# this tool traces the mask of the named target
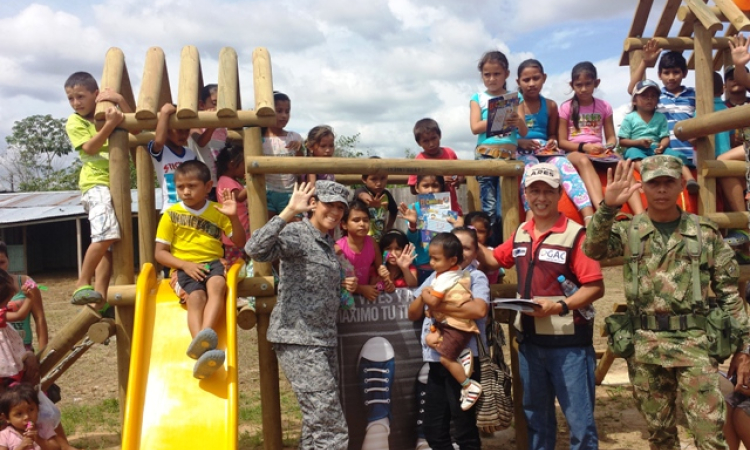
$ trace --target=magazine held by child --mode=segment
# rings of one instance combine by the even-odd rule
[[[447,220],[450,218],[454,220],[457,219],[457,213],[451,210],[450,192],[439,192],[441,193],[421,194],[417,196],[420,214],[418,219],[417,228],[421,230],[422,242],[429,243],[436,234],[443,232],[449,232],[453,229],[453,225]]]
[[[519,104],[518,91],[513,91],[488,100],[488,115],[486,137],[497,136],[507,136],[511,134],[513,129],[507,122],[512,113],[517,112]]]

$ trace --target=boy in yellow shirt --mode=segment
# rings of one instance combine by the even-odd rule
[[[108,137],[123,120],[123,113],[133,112],[121,95],[109,89],[100,92],[96,81],[93,76],[85,72],[76,72],[67,79],[64,86],[70,105],[75,111],[67,120],[66,131],[73,146],[79,153],[83,165],[80,173],[79,186],[82,192],[81,201],[88,214],[91,230],[91,243],[86,252],[71,303],[78,305],[91,303],[95,308],[105,312],[108,306],[105,301],[112,269],[112,255],[108,250],[111,244],[121,239],[119,225],[115,215],[109,188],[109,162]],[[97,131],[94,122],[95,104],[101,101],[110,101],[118,106],[108,108],[105,114],[105,124]],[[95,274],[95,287],[90,284]]]
[[[216,349],[219,338],[214,330],[224,309],[225,285],[224,266],[220,260],[224,253],[221,237],[222,232],[231,239],[235,246],[244,247],[246,239],[244,229],[237,215],[237,205],[232,192],[227,189],[220,193],[224,202],[220,205],[207,199],[212,186],[210,169],[203,163],[195,160],[183,162],[174,172],[174,183],[180,202],[170,207],[161,217],[156,236],[155,259],[161,264],[176,270],[180,287],[187,295],[188,327],[193,338],[186,355],[197,360],[193,370],[193,376],[201,380],[211,375],[224,363],[225,351]]]

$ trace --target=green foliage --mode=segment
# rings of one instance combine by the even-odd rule
[[[4,181],[13,189],[17,188],[23,191],[56,190],[77,189],[77,176],[80,169],[80,164],[68,165],[62,158],[69,154],[73,149],[68,139],[65,129],[66,119],[55,119],[50,115],[33,115],[14,123],[11,134],[5,138],[8,146],[5,156],[0,160],[0,164],[5,168]]]
[[[360,140],[360,132],[351,136],[341,135],[335,140],[335,146],[334,157],[358,158],[365,156],[369,156],[369,150],[361,150],[357,148]]]
[[[405,148],[404,151],[404,157],[407,159],[415,159],[417,155],[417,153],[413,151],[409,148]]]

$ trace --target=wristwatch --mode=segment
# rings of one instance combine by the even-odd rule
[[[559,316],[566,316],[568,313],[569,315],[570,310],[567,304],[564,300],[559,300],[558,303],[561,304],[562,308],[562,310]]]

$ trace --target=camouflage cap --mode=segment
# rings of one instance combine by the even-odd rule
[[[678,179],[678,180],[682,178],[682,172],[681,172],[683,165],[681,160],[675,156],[665,155],[654,155],[643,159],[641,162],[641,178],[644,183],[661,176],[666,176]]]
[[[315,193],[319,201],[326,203],[341,202],[348,206],[348,200],[350,192],[346,187],[333,181],[324,180],[320,180],[315,182]]]

